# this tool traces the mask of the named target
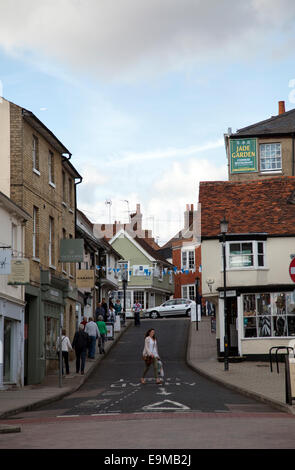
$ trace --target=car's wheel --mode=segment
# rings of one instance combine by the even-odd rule
[[[152,311],[149,316],[151,317],[149,318],[156,319],[160,316],[159,315],[157,311]]]
[[[191,313],[191,309],[188,309],[186,312],[186,316],[190,317]]]

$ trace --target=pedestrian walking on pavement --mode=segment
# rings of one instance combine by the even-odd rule
[[[70,349],[72,352],[72,347],[69,339],[66,335],[66,330],[62,328],[61,344],[62,342],[62,375],[64,375],[64,371],[63,362],[65,363],[66,373],[68,376],[70,372],[69,369],[69,356],[68,354]],[[56,348],[58,357],[59,357],[60,351],[60,337],[58,337],[56,343]]]
[[[76,373],[78,374],[81,368],[81,375],[84,375],[85,364],[86,358],[87,348],[90,342],[90,340],[89,336],[84,330],[84,325],[80,322],[79,329],[75,334],[74,337],[72,344],[73,349],[75,350],[76,358]]]
[[[159,377],[159,371],[158,362],[160,359],[159,355],[158,350],[157,342],[154,329],[149,329],[145,335],[145,339],[143,353],[143,358],[145,362],[145,368],[141,379],[141,383],[144,384],[145,382],[145,377],[152,363],[153,364],[154,372],[155,379],[157,384],[161,384],[162,380]]]
[[[104,314],[103,315],[105,323],[107,321],[108,313],[108,306],[106,302],[105,298],[102,298],[102,300],[101,305],[104,310]]]
[[[101,302],[99,302],[95,312],[95,317],[97,323],[98,320],[99,315],[104,316],[105,310],[102,306]]]
[[[137,301],[133,306],[134,318],[134,324],[135,326],[139,326],[140,324],[140,313],[142,310],[142,305]]]
[[[87,317],[85,316],[83,316],[83,321],[82,319],[81,324],[85,325],[84,326],[84,329],[87,323]]]
[[[88,358],[93,359],[95,358],[96,340],[96,339],[100,337],[100,333],[98,329],[97,324],[94,322],[92,317],[90,317],[88,323],[86,324],[85,331],[88,334],[90,338],[90,344],[88,354]]]
[[[122,307],[120,300],[121,299],[117,299],[114,306],[115,311],[116,315],[121,315]]]
[[[99,344],[99,350],[100,354],[105,354],[104,346],[107,335],[107,331],[105,321],[104,323],[103,317],[101,314],[98,318],[97,325],[100,333]]]

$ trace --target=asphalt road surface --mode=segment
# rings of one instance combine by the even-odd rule
[[[295,448],[295,418],[291,415],[281,413],[267,405],[253,400],[207,380],[188,367],[185,362],[189,320],[181,318],[144,320],[139,327],[131,326],[95,370],[84,385],[74,394],[41,409],[16,416],[10,421],[21,423],[24,429],[17,435],[0,437],[0,448],[72,448],[130,449],[135,448],[170,448]],[[144,368],[142,357],[145,332],[152,327],[156,330],[159,353],[164,364],[165,379],[163,385],[157,385],[153,376],[153,367],[151,366],[144,385],[139,382]]]

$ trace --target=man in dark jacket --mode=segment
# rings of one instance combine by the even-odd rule
[[[76,373],[79,373],[80,369],[80,361],[81,363],[81,374],[84,375],[84,372],[86,356],[87,349],[89,345],[90,341],[89,335],[84,331],[84,325],[80,322],[79,329],[75,334],[72,344],[72,346],[75,350],[76,358]]]
[[[95,320],[97,323],[99,315],[104,317],[105,313],[105,309],[103,308],[101,303],[99,302],[97,307],[95,311]]]
[[[107,321],[108,313],[108,306],[106,302],[105,298],[102,298],[102,300],[101,305],[104,310],[103,317],[105,322]]]

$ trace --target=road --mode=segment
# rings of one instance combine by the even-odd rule
[[[267,405],[248,398],[205,379],[187,366],[185,360],[189,320],[180,318],[143,320],[140,327],[130,327],[111,351],[100,363],[84,385],[75,393],[49,406],[13,417],[10,422],[21,424],[22,432],[18,434],[0,436],[0,449],[47,448],[154,449],[227,449],[294,448],[295,422],[294,416],[279,412]],[[151,327],[155,328],[161,357],[164,364],[165,380],[163,385],[156,385],[151,365],[146,385],[141,385],[140,380],[144,365],[141,357],[145,331]]]

